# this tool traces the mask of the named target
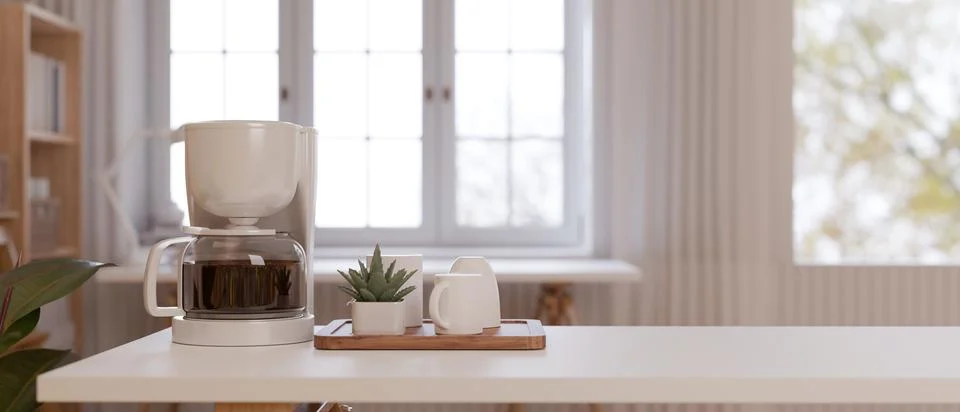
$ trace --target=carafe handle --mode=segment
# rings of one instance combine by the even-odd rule
[[[144,299],[145,308],[149,314],[155,317],[166,317],[181,316],[186,313],[180,308],[175,306],[171,307],[158,307],[156,290],[157,288],[157,277],[159,270],[160,261],[163,251],[174,244],[187,243],[193,240],[193,237],[179,237],[162,240],[151,247],[146,264],[143,287]]]

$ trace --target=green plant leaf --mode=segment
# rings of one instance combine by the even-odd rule
[[[387,288],[387,283],[385,279],[382,271],[372,271],[370,274],[370,280],[368,283],[368,288],[376,297],[379,302],[379,298]]]
[[[0,354],[4,353],[10,347],[31,333],[37,325],[40,315],[40,307],[13,322],[10,327],[4,330],[0,337]]]
[[[405,273],[405,269],[401,269],[389,279],[387,281],[387,287],[397,289],[403,284],[397,283],[402,278]]]
[[[401,300],[407,295],[415,290],[415,286],[409,286],[402,289],[398,292],[396,293],[395,297],[395,301],[399,301]]]
[[[416,272],[416,270],[406,274],[398,279],[397,283],[397,287],[399,287],[405,284]]]
[[[33,411],[39,406],[36,400],[36,379],[38,375],[60,365],[71,352],[67,350],[37,349],[15,351],[0,357],[0,398],[5,401],[0,407],[2,412],[26,411]]]
[[[382,257],[379,244],[378,242],[375,247],[369,270],[372,273],[378,272],[383,273]]]
[[[360,268],[360,274],[365,283],[369,282],[370,273],[367,269],[363,262],[362,263],[359,259],[358,261]]]
[[[3,294],[0,300],[0,333],[3,329],[2,326],[5,322],[10,304],[10,301],[12,297],[13,289],[12,287],[7,287],[5,291],[2,291]]]
[[[390,279],[389,286],[393,288],[400,289],[403,285],[404,279],[409,279],[406,269],[401,269],[397,274],[393,276],[393,279]]]
[[[367,282],[360,273],[353,269],[349,269],[349,273],[355,284],[355,289],[361,289],[367,287]]]
[[[337,271],[348,283],[354,289],[359,289],[360,286],[357,283],[350,275],[348,275],[342,271],[341,270],[337,270]]]
[[[378,301],[383,302],[394,302],[396,301],[394,297],[397,291],[397,288],[388,288],[378,297]]]
[[[377,301],[377,297],[369,290],[365,288],[358,291],[362,299],[357,299],[359,303],[360,302],[375,302]]]
[[[5,290],[9,286],[13,286],[13,295],[4,325],[0,325],[4,329],[17,320],[43,305],[66,296],[78,288],[102,267],[113,265],[92,261],[67,258],[54,259],[35,261],[19,267],[0,276],[0,290]]]
[[[359,300],[359,296],[357,292],[355,290],[342,285],[338,285],[337,287],[353,298]]]
[[[393,273],[396,262],[396,260],[392,261],[387,270],[385,273],[385,278],[388,284],[391,280],[394,274]]]

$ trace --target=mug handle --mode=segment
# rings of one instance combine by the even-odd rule
[[[151,247],[146,264],[143,287],[144,303],[145,308],[149,314],[155,317],[166,317],[181,316],[186,315],[184,311],[178,307],[159,307],[157,301],[157,276],[159,269],[160,259],[163,251],[174,244],[187,243],[193,240],[193,237],[179,237],[163,240]],[[176,270],[182,270],[181,267]]]
[[[431,293],[429,304],[429,311],[435,325],[445,329],[448,329],[450,325],[440,314],[440,299],[443,292],[447,290],[450,282],[444,281],[439,282]]]

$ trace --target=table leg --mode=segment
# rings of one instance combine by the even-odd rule
[[[541,286],[541,289],[535,317],[540,320],[546,325],[572,325],[576,323],[576,318],[574,304],[572,296],[569,292],[570,283],[549,283]]]
[[[218,403],[215,407],[215,412],[292,412],[297,408],[297,404],[285,403],[253,404],[222,403]]]
[[[548,283],[542,285],[536,311],[536,318],[540,320],[546,325],[572,325],[576,324],[576,314],[573,297],[569,290],[571,283]],[[590,404],[588,409],[592,412],[602,412],[602,407],[598,404]],[[514,405],[511,405],[511,412],[515,411],[519,412],[523,409],[513,409]]]

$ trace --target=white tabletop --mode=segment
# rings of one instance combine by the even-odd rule
[[[593,259],[490,259],[491,265],[495,271],[500,283],[611,283],[636,282],[641,280],[641,270],[635,266],[619,260]],[[145,262],[138,261],[115,267],[110,267],[99,270],[95,277],[97,282],[116,284],[138,284],[142,282]],[[318,259],[314,265],[314,283],[345,283],[336,270],[357,267],[357,261],[346,259]],[[425,281],[431,281],[435,274],[449,271],[453,259],[425,259],[424,264]],[[158,279],[160,283],[172,283],[176,281],[173,271],[168,268],[160,272]]]
[[[83,402],[293,402],[324,401],[405,403],[458,402],[493,403],[518,402],[611,403],[960,403],[960,328],[772,327],[547,327],[547,349],[540,351],[317,351],[311,343],[262,348],[207,348],[172,345],[168,329],[40,376],[37,382],[40,401]]]

